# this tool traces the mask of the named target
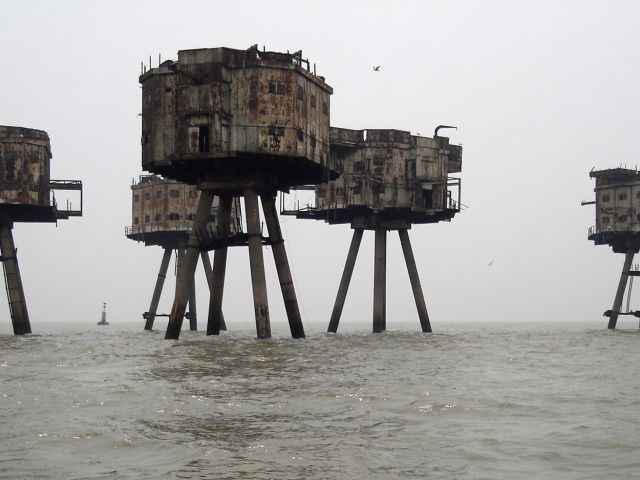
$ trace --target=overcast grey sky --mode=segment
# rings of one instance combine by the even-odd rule
[[[274,51],[301,50],[332,87],[331,125],[348,128],[396,128],[431,136],[437,124],[457,125],[450,141],[463,144],[462,201],[468,207],[450,223],[415,226],[410,233],[434,331],[442,321],[490,321],[597,320],[611,306],[623,258],[586,240],[588,227],[594,223],[593,207],[580,207],[580,201],[593,199],[593,185],[587,174],[594,167],[636,166],[639,158],[640,3],[632,1],[359,1],[68,1],[0,0],[0,124],[42,129],[50,134],[53,154],[51,178],[83,180],[86,214],[58,224],[17,224],[14,232],[33,330],[44,322],[70,320],[97,323],[102,302],[107,301],[110,321],[143,323],[140,314],[148,308],[162,251],[126,240],[123,228],[131,222],[131,180],[141,174],[139,63],[174,58],[181,49],[212,47],[246,48],[256,43]],[[351,237],[350,227],[283,218],[283,229],[305,325],[312,330],[326,328]],[[392,232],[388,244],[388,330],[410,321],[419,326],[397,235]],[[246,249],[230,250],[224,308],[229,326],[254,321]],[[373,233],[364,236],[341,324],[372,318]],[[270,250],[265,253],[273,336],[289,335]],[[205,326],[208,301],[205,280],[199,266],[198,295],[200,327]],[[174,284],[172,275],[167,282],[159,311],[170,310]],[[5,299],[0,300],[0,332],[12,331]],[[158,318],[156,327],[163,330],[167,322]],[[381,72],[373,73],[372,65],[382,65]]]

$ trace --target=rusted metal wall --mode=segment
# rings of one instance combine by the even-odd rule
[[[43,131],[18,127],[0,126],[0,202],[17,204],[46,206],[50,206],[50,197],[49,188],[51,151],[49,138],[47,133]]]
[[[635,170],[623,169],[611,169],[609,170],[593,171],[590,175],[596,179],[595,189],[596,197],[596,231],[590,233],[607,232],[640,232],[640,173]]]
[[[220,48],[185,50],[178,52],[178,62],[168,61],[140,75],[143,95],[142,114],[142,167],[153,172],[164,167],[170,176],[174,161],[176,170],[185,167],[184,161],[198,161],[239,157],[243,155],[292,158],[326,167],[329,161],[330,128],[329,124],[331,87],[326,84],[323,78],[312,73],[308,63],[298,54],[259,51],[254,47],[247,50]],[[215,170],[215,162],[206,163]]]
[[[338,179],[320,185],[316,191],[316,207],[320,209],[338,209],[350,207],[364,207],[377,211],[391,208],[425,212],[456,208],[448,194],[448,174],[461,171],[461,147],[450,145],[447,137],[432,138],[413,136],[407,131],[385,129],[377,130],[354,130],[331,128],[331,156],[341,174]]]
[[[132,225],[127,234],[136,234],[156,232],[173,232],[180,231],[189,232],[192,228],[200,192],[194,186],[188,185],[154,175],[140,176],[139,182],[132,185]],[[242,219],[239,200],[234,198],[231,217],[231,233],[240,232]],[[215,197],[210,213],[207,229],[215,232],[216,221],[219,204],[219,198]]]

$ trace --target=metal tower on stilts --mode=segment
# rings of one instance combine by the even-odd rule
[[[433,223],[451,220],[460,209],[460,179],[448,176],[461,171],[461,147],[449,144],[449,139],[438,135],[438,129],[453,127],[439,126],[433,138],[413,136],[408,132],[396,130],[354,130],[331,128],[331,158],[342,173],[338,179],[324,183],[315,189],[315,206],[302,208],[286,209],[284,200],[280,212],[302,218],[323,220],[331,224],[349,223],[354,232],[328,328],[329,333],[337,330],[364,230],[372,230],[375,234],[373,312],[373,333],[384,332],[387,328],[386,296],[387,231],[398,231],[422,331],[431,332],[430,322],[408,232],[413,223]]]
[[[595,179],[595,201],[583,202],[583,205],[596,204],[596,225],[590,228],[588,238],[598,245],[609,245],[615,253],[623,253],[625,257],[612,308],[604,312],[604,316],[608,317],[608,329],[615,329],[620,315],[631,315],[640,318],[640,311],[630,311],[628,298],[626,312],[622,308],[624,296],[630,277],[640,276],[640,271],[632,268],[634,256],[640,249],[640,171],[623,168],[601,170],[594,170],[590,171],[590,177]]]
[[[155,317],[168,317],[168,314],[158,314],[157,311],[172,254],[175,250],[176,272],[184,260],[189,233],[192,228],[199,194],[195,186],[188,185],[172,180],[168,180],[156,175],[143,175],[132,186],[132,225],[125,229],[127,238],[141,242],[148,246],[161,246],[164,251],[149,310],[142,315],[145,320],[145,330],[152,330]],[[195,279],[189,289],[188,309],[185,315],[189,322],[190,331],[197,331],[196,291]],[[229,233],[235,235],[241,232],[240,202],[234,197],[229,222]],[[214,235],[219,221],[220,206],[216,200],[210,210],[206,225],[207,235]],[[212,269],[208,251],[202,249],[200,256],[205,272],[206,279],[210,290],[212,283]],[[227,329],[223,318],[221,318],[221,330]]]
[[[31,333],[31,328],[12,230],[15,222],[44,222],[54,223],[59,220],[82,215],[82,182],[77,180],[50,180],[51,147],[48,134],[44,131],[18,127],[0,126],[0,261],[2,261],[10,313],[15,335]],[[64,209],[56,203],[54,192],[63,191],[77,191],[79,208],[74,209],[68,199]]]
[[[262,247],[265,243],[271,245],[292,336],[297,339],[305,336],[274,201],[277,193],[298,185],[315,184],[337,177],[329,159],[329,100],[332,90],[302,56],[302,52],[290,53],[268,52],[254,46],[246,50],[223,48],[178,51],[178,61],[165,61],[156,68],[144,68],[139,80],[142,85],[142,165],[145,170],[195,186],[201,191],[184,258],[178,269],[175,295],[165,338],[178,339],[185,313],[194,272],[200,252],[214,250],[213,269],[207,334],[216,334],[220,331],[227,253],[228,246],[248,246],[257,336],[263,338],[271,337],[271,331]],[[244,197],[246,233],[240,240],[229,233],[232,197]],[[206,224],[214,197],[219,199],[218,222],[214,233],[207,231]],[[268,235],[263,238],[258,204],[262,207]]]

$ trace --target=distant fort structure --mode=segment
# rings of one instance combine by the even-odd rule
[[[386,255],[387,231],[398,231],[423,333],[432,331],[408,233],[413,224],[434,223],[451,220],[460,210],[461,180],[450,175],[461,171],[462,147],[448,143],[450,138],[439,135],[439,130],[452,127],[442,125],[436,128],[433,138],[412,135],[407,131],[387,129],[352,130],[341,128],[331,128],[330,162],[341,173],[338,178],[325,181],[315,188],[315,205],[286,209],[283,204],[281,213],[303,218],[322,220],[330,224],[350,224],[354,232],[328,328],[328,332],[336,332],[340,319],[364,230],[375,231],[373,318],[373,332],[386,331]]]
[[[55,222],[74,216],[82,216],[82,182],[78,180],[51,180],[50,175],[50,163],[52,156],[49,136],[45,131],[11,126],[0,126],[0,249],[10,312],[15,335],[31,333],[31,328],[12,230],[15,222]],[[76,191],[79,196],[79,205],[75,209],[68,200],[64,206],[58,205],[55,198],[55,191]]]
[[[314,185],[336,178],[337,174],[329,154],[330,132],[330,96],[333,91],[301,52],[285,53],[260,50],[257,45],[245,50],[226,48],[209,48],[179,51],[177,61],[164,61],[156,68],[144,68],[139,79],[142,86],[142,167],[146,171],[195,186],[201,192],[186,246],[184,258],[178,269],[176,291],[165,337],[170,339],[179,337],[198,256],[202,250],[215,249],[207,332],[215,334],[220,329],[227,251],[228,247],[237,244],[230,231],[233,197],[243,197],[247,229],[243,245],[248,246],[257,336],[266,339],[271,333],[262,244],[271,245],[292,336],[297,339],[305,336],[274,200],[277,193],[301,185]],[[207,235],[207,224],[214,196],[220,199],[215,233]],[[262,235],[258,203],[260,197],[268,234]]]
[[[149,310],[142,315],[145,320],[145,330],[152,330],[155,318],[167,314],[156,314],[172,254],[175,250],[177,271],[184,258],[190,232],[193,228],[193,223],[200,193],[195,186],[164,178],[157,175],[143,175],[131,185],[132,195],[132,224],[124,230],[128,239],[144,243],[145,246],[161,246],[164,251]],[[199,241],[209,243],[214,240],[219,212],[218,197],[212,203],[206,223],[204,235]],[[236,238],[242,230],[242,220],[239,201],[235,197],[232,202],[229,224],[229,238]],[[189,309],[186,315],[190,323],[190,330],[197,331],[197,319],[195,279],[192,279],[189,291]],[[212,269],[208,251],[203,249],[200,253],[208,284],[211,288]],[[226,325],[222,316],[220,326],[222,330],[226,329]]]
[[[624,168],[613,168],[615,169],[592,170],[589,175],[595,179],[595,200],[583,204],[595,204],[595,216],[596,224],[590,228],[588,238],[598,245],[609,245],[615,253],[621,253],[626,255],[612,308],[603,314],[609,318],[608,329],[615,329],[619,315],[633,315],[640,318],[640,312],[629,311],[629,301],[626,310],[622,311],[624,296],[629,281],[629,277],[640,276],[640,271],[631,269],[635,254],[640,250],[640,173],[636,170]]]

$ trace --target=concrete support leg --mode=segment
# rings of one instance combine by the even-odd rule
[[[262,245],[259,214],[258,197],[255,191],[245,189],[244,194],[247,228],[250,264],[257,334],[258,338],[270,338],[271,336],[267,294]]]
[[[294,286],[281,230],[277,214],[275,200],[275,196],[267,195],[261,197],[264,214],[267,226],[276,268],[282,293],[289,324],[292,338],[305,338],[305,335]]]
[[[401,228],[398,232],[408,272],[418,313],[421,326],[423,332],[427,333],[432,331],[427,310],[413,253],[412,248],[407,230]]]
[[[208,251],[201,251],[201,257],[204,268],[210,295],[213,287],[213,271]],[[226,331],[226,325],[223,313],[224,312],[220,311],[220,318],[219,329],[222,331]]]
[[[157,310],[168,268],[172,253],[171,248],[165,248],[164,251],[158,276],[149,309],[145,316],[145,330],[152,330]]]
[[[16,253],[12,232],[12,224],[3,222],[0,226],[0,253],[1,253],[10,312],[15,336],[30,333],[31,333],[30,323]]]
[[[213,193],[210,189],[201,191],[192,231],[189,236],[186,254],[183,262],[180,262],[177,275],[175,296],[166,332],[165,339],[178,339],[180,334],[190,290],[194,275],[200,250],[199,232],[206,232],[206,226],[213,199]]]
[[[386,229],[375,229],[374,274],[374,292],[373,315],[373,332],[377,334],[386,330],[386,233]]]
[[[218,335],[224,322],[222,315],[222,306],[225,278],[228,247],[226,245],[215,250],[214,255],[214,262],[212,272],[212,279],[210,289],[210,297],[209,312],[207,330],[207,335]],[[233,199],[230,195],[224,195],[220,197],[220,202],[217,227],[217,236],[224,238],[229,238],[229,227],[232,203]]]
[[[630,269],[633,261],[634,255],[634,251],[630,251],[625,254],[625,260],[619,283],[610,317],[609,316],[608,329],[615,329],[616,327],[618,315],[622,306],[622,303],[627,284]]]
[[[189,322],[190,326],[190,331],[197,331],[197,314],[196,299],[195,276],[191,283],[191,286],[189,294],[188,313]]]
[[[363,229],[354,229],[351,243],[340,284],[327,332],[336,333],[341,316],[347,293],[350,283],[363,234]]]

